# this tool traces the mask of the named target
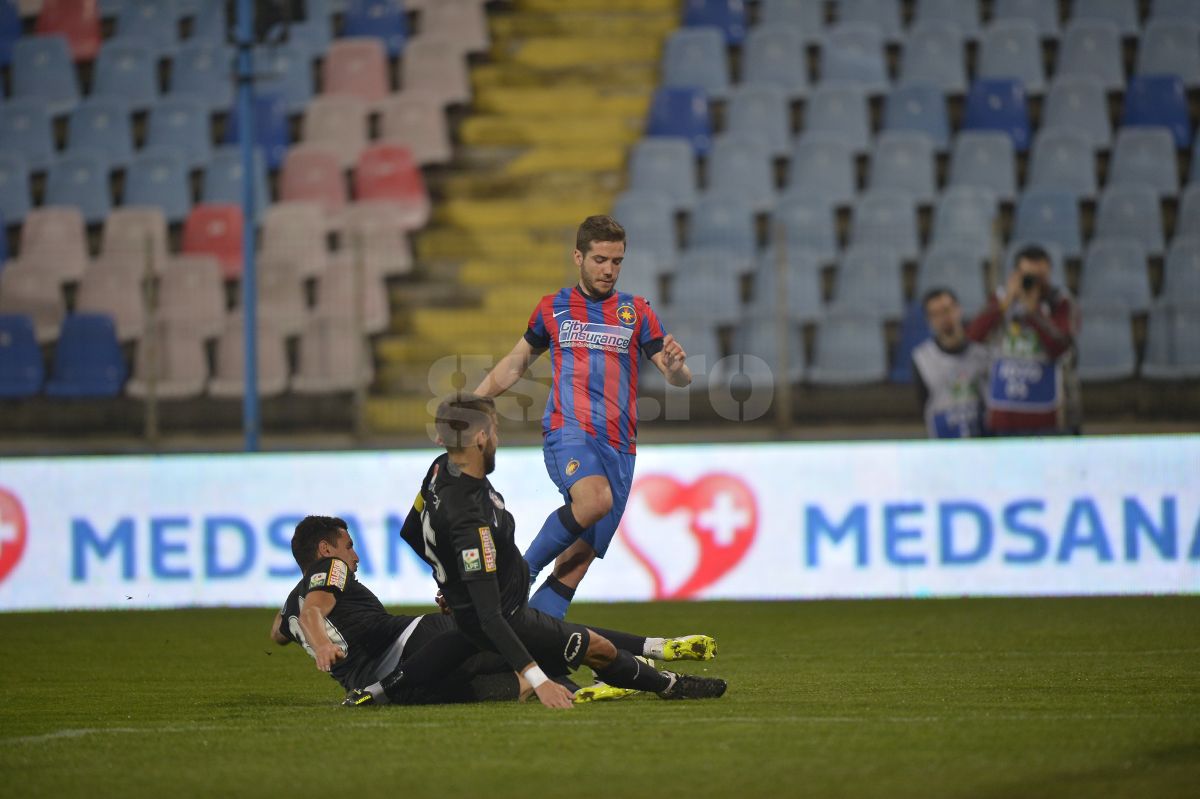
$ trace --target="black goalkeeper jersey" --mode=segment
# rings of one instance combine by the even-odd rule
[[[434,576],[460,627],[479,629],[480,622],[466,585],[472,581],[495,580],[498,584],[502,615],[508,618],[526,603],[529,585],[529,568],[515,542],[515,523],[502,498],[486,478],[475,478],[462,472],[451,464],[444,453],[430,467],[402,531],[403,538],[432,568]]]
[[[391,646],[416,617],[389,614],[375,595],[358,580],[345,562],[337,558],[325,558],[312,565],[289,594],[283,608],[281,631],[289,640],[299,643],[313,656],[313,650],[300,628],[299,618],[306,596],[315,591],[325,591],[335,595],[336,603],[326,619],[325,630],[331,641],[343,649],[347,657],[332,666],[331,675],[345,686],[358,686],[360,669],[368,667]]]

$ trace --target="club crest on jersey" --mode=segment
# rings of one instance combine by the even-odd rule
[[[336,587],[340,589],[344,589],[348,578],[348,568],[346,563],[339,559],[334,559],[331,564],[328,574],[326,585],[330,587]]]
[[[480,553],[478,548],[465,549],[461,554],[464,572],[479,572],[482,568]]]
[[[327,574],[323,572],[322,573],[311,575],[308,588],[318,588],[323,586],[326,584]]]
[[[560,324],[558,331],[558,339],[561,347],[581,347],[618,352],[629,352],[632,330],[619,326],[577,321],[572,319],[567,319]]]
[[[505,506],[503,499],[493,490],[489,490],[489,495],[492,502],[497,509],[504,510]]]
[[[627,303],[620,305],[617,309],[616,314],[619,321],[623,324],[631,327],[637,322],[637,315],[633,305]]]
[[[576,459],[571,459],[567,464],[564,470],[568,477],[573,475],[578,469],[581,463]]]

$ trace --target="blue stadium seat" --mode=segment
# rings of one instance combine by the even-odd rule
[[[925,254],[918,269],[915,296],[919,300],[932,288],[948,288],[956,295],[965,317],[970,318],[982,309],[986,301],[986,294],[982,255],[968,247],[954,244],[940,244],[930,248]]]
[[[1056,78],[1069,77],[1085,77],[1099,80],[1107,91],[1117,91],[1126,87],[1120,32],[1109,22],[1093,20],[1075,20],[1068,25],[1059,46],[1055,74]]]
[[[0,213],[0,272],[2,272],[6,263],[9,259],[9,250],[7,228],[7,224],[2,213]],[[3,162],[0,160],[0,188],[3,188]]]
[[[967,95],[963,126],[964,130],[990,130],[1003,131],[1009,135],[1017,152],[1024,152],[1030,144],[1030,125],[1024,90],[1019,80],[1005,78],[977,79],[972,85]]]
[[[1041,46],[1038,30],[1032,21],[1022,19],[994,20],[985,30],[980,40],[978,62],[976,73],[979,79],[991,79],[1002,78],[1019,81],[1028,94],[1041,94],[1045,85],[1045,73],[1042,65]]]
[[[790,99],[804,98],[809,90],[809,85],[803,41],[795,30],[786,27],[774,28],[761,26],[752,30],[747,37],[743,49],[742,83],[744,87],[773,87],[784,91]]]
[[[1031,187],[1057,189],[1070,192],[1082,199],[1092,198],[1096,194],[1098,185],[1093,148],[1089,139],[1081,132],[1073,128],[1053,128],[1043,127],[1035,137],[1030,163],[1029,176],[1026,185]]]
[[[1175,225],[1175,237],[1200,237],[1200,184],[1193,183],[1185,187],[1180,196]]]
[[[1051,85],[1043,107],[1041,124],[1043,129],[1075,129],[1087,138],[1092,147],[1097,150],[1109,149],[1112,139],[1112,131],[1104,85],[1094,78],[1068,76],[1056,78]]]
[[[1061,190],[1032,188],[1025,191],[1018,201],[1013,236],[1018,239],[1056,244],[1067,258],[1075,258],[1082,255],[1082,240],[1080,214],[1078,200],[1073,193]]]
[[[124,206],[149,206],[161,208],[170,223],[181,223],[186,218],[192,206],[186,163],[181,153],[172,148],[145,149],[138,153],[126,173],[123,201]]]
[[[176,51],[179,41],[179,16],[174,0],[125,0],[117,17],[116,32],[119,37],[133,37],[144,41],[159,58],[167,57]]]
[[[1192,21],[1200,25],[1200,4],[1196,4],[1193,0],[1152,0],[1150,15],[1150,20],[1158,20],[1163,19]]]
[[[879,246],[852,246],[844,251],[839,261],[836,272],[836,288],[830,310],[851,313],[865,313],[877,319],[898,320],[903,316],[904,305],[900,259],[895,253]]]
[[[741,44],[746,37],[747,27],[746,13],[742,0],[685,0],[684,5],[683,24],[689,27],[715,27],[722,31],[727,43],[735,46]]]
[[[1107,185],[1136,184],[1148,184],[1164,197],[1174,196],[1178,191],[1179,183],[1174,147],[1174,141],[1168,129],[1147,127],[1125,127],[1118,131],[1109,165]]]
[[[782,89],[772,85],[741,85],[732,92],[726,111],[726,130],[731,133],[759,138],[765,143],[767,151],[774,157],[786,157],[791,147],[791,114],[787,96]]]
[[[267,167],[273,170],[281,168],[290,144],[290,130],[287,114],[287,105],[283,98],[274,93],[264,92],[256,95],[254,99],[254,130],[256,145],[265,154]],[[240,114],[236,107],[230,113],[226,128],[225,143],[234,144],[240,140]]]
[[[32,320],[24,314],[0,314],[0,398],[11,399],[31,397],[40,393],[44,380],[44,366],[40,349],[36,338]]]
[[[667,273],[673,270],[679,259],[674,213],[671,199],[665,195],[646,192],[626,192],[616,200],[612,214],[626,230],[627,240],[627,255],[646,253],[653,257],[660,270]]]
[[[687,88],[660,88],[654,94],[648,118],[647,135],[652,136],[682,137],[689,141],[697,155],[706,155],[711,145],[712,130],[707,97],[703,90]]]
[[[91,96],[123,101],[131,110],[143,110],[154,104],[158,97],[158,79],[155,53],[142,40],[126,37],[104,41],[95,63]]]
[[[967,74],[963,33],[951,23],[936,21],[926,21],[914,24],[909,31],[903,47],[899,75],[899,85],[915,83],[933,85],[945,93],[964,94],[967,87]]]
[[[390,58],[396,58],[402,54],[408,38],[407,21],[403,5],[393,0],[350,0],[344,15],[342,33],[342,37],[360,37],[373,36],[382,40]]]
[[[1158,75],[1171,74],[1179,76],[1189,89],[1200,86],[1200,25],[1182,20],[1150,20],[1144,29],[1140,38],[1135,75]]]
[[[127,375],[127,370],[116,335],[115,327],[111,317],[99,314],[75,314],[65,318],[53,361],[53,372],[46,386],[46,395],[53,397],[113,397],[119,395]]]
[[[1140,241],[1136,239],[1106,237],[1093,239],[1087,249],[1082,271],[1080,301],[1101,305],[1115,305],[1136,313],[1148,312],[1151,302],[1151,292],[1148,275],[1146,250]]]
[[[707,177],[708,191],[712,195],[735,199],[756,211],[761,212],[769,210],[775,204],[774,174],[771,156],[761,138],[747,134],[726,133],[716,137],[708,159]]]
[[[683,257],[676,279],[672,281],[669,296],[670,300],[663,312],[671,318],[694,319],[717,325],[734,324],[740,315],[739,301],[740,273],[748,270],[748,264],[743,262],[731,263],[728,254],[720,251],[702,250],[689,250]]]
[[[735,387],[739,380],[747,380],[751,386],[771,389],[780,381],[780,360],[778,333],[772,320],[757,317],[742,320],[734,330],[732,340],[732,354],[736,358],[729,366],[730,371],[726,375]],[[796,319],[790,320],[786,327],[787,345],[787,361],[783,368],[782,376],[788,386],[797,386],[804,381],[806,370],[803,329],[794,322],[803,320]]]
[[[0,215],[7,224],[20,224],[32,206],[32,196],[30,182],[30,171],[26,161],[21,153],[5,148],[0,148]]]
[[[1087,382],[1132,379],[1136,373],[1137,361],[1129,310],[1122,307],[1094,302],[1081,302],[1081,325],[1075,341],[1075,346],[1078,352],[1076,370],[1080,379]]]
[[[878,28],[886,40],[898,43],[902,37],[900,0],[837,0],[837,16],[839,24],[852,23],[873,25]]]
[[[187,96],[200,100],[210,113],[224,111],[234,104],[233,71],[233,56],[231,50],[223,44],[216,44],[201,42],[189,42],[180,48],[172,63],[170,96]]]
[[[293,22],[290,29],[290,35],[293,40],[304,44],[315,57],[320,57],[329,47],[333,39],[332,16],[333,12],[327,0],[306,0],[304,20]]]
[[[825,0],[761,0],[760,5],[760,28],[777,29],[785,28],[796,32],[805,43],[819,41],[825,29]]]
[[[977,39],[981,31],[979,1],[975,0],[917,0],[914,13],[913,27],[932,22],[953,24],[961,31],[962,35],[970,39]]]
[[[1069,18],[1073,21],[1082,19],[1106,21],[1114,25],[1123,36],[1133,37],[1138,35],[1140,28],[1137,5],[1137,0],[1073,0]]]
[[[660,275],[661,271],[653,254],[646,252],[627,253],[621,269],[619,280],[619,290],[643,297],[653,306],[657,306],[661,301]]]
[[[1140,241],[1149,256],[1158,257],[1164,253],[1165,246],[1162,217],[1158,197],[1152,186],[1134,184],[1114,185],[1110,184],[1101,196],[1096,213],[1095,229],[1097,237],[1129,238]]]
[[[226,0],[197,0],[197,7],[193,19],[191,34],[191,40],[193,44],[207,43],[211,46],[223,46],[228,42],[229,26],[226,11]]]
[[[856,189],[854,154],[852,146],[836,135],[808,133],[802,136],[796,143],[791,157],[787,195],[792,196],[798,195],[819,196],[830,204],[847,205],[853,200]]]
[[[865,24],[848,23],[835,26],[826,32],[821,51],[821,85],[853,85],[873,94],[880,94],[886,91],[889,83],[887,73],[882,34],[877,26]]]
[[[1016,164],[1012,138],[1006,132],[978,130],[962,132],[955,139],[952,150],[949,177],[949,186],[969,186],[990,189],[1000,201],[1012,201],[1016,192]]]
[[[114,98],[106,99],[88,98],[71,112],[68,122],[68,153],[83,149],[100,153],[105,157],[106,170],[125,169],[133,158],[133,135],[129,109],[124,103]]]
[[[35,98],[23,99],[11,99],[4,103],[0,117],[0,152],[18,154],[24,159],[29,169],[39,171],[46,169],[54,159],[54,136],[49,111],[45,103]]]
[[[46,181],[46,205],[57,206],[74,206],[79,208],[87,225],[99,224],[108,216],[111,205],[106,158],[101,152],[79,149],[62,155],[49,169]]]
[[[784,297],[779,297],[779,266],[777,253],[773,250],[766,251],[758,258],[754,273],[753,292],[750,308],[752,314],[768,320],[774,316],[779,299],[783,299],[789,319],[806,322],[815,321],[822,312],[821,267],[824,260],[814,250],[796,249],[785,253],[783,268],[786,273],[786,289]]]
[[[690,143],[684,137],[664,137],[643,138],[634,146],[630,159],[630,188],[635,191],[657,191],[669,195],[675,209],[689,209],[695,204],[697,197],[697,183],[695,155]]]
[[[757,239],[753,209],[745,202],[733,197],[706,195],[698,202],[691,215],[690,231],[687,245],[689,269],[692,255],[696,252],[717,252],[725,254],[727,260],[732,257],[742,268],[738,271],[747,271],[752,262],[757,246]]]
[[[1010,20],[1027,21],[1033,24],[1037,34],[1048,39],[1057,37],[1059,29],[1057,3],[1044,0],[995,0],[992,11],[992,21],[1006,21]]]
[[[188,97],[165,97],[150,110],[145,146],[153,148],[173,148],[178,150],[183,157],[189,169],[200,168],[210,160],[212,147],[208,112],[199,100]]]
[[[1170,130],[1177,148],[1183,150],[1190,146],[1192,138],[1187,95],[1182,81],[1176,75],[1140,75],[1131,79],[1125,97],[1121,124],[1128,126],[1160,126]]]
[[[866,92],[862,87],[854,85],[834,86],[822,84],[811,93],[806,106],[805,115],[804,134],[816,133],[836,136],[849,144],[857,154],[869,151],[871,135],[869,106]]]
[[[855,202],[851,235],[852,246],[867,245],[888,249],[907,261],[916,259],[920,249],[917,225],[916,205],[912,196],[906,192],[883,190],[872,190],[860,196]]]
[[[11,97],[35,99],[44,104],[52,115],[67,114],[80,100],[80,90],[74,66],[66,39],[60,36],[26,36],[14,43],[11,70]]]
[[[200,202],[211,204],[217,203],[241,205],[243,194],[242,178],[243,174],[241,149],[238,145],[228,145],[217,148],[204,173],[203,190]],[[259,219],[271,201],[268,185],[267,168],[261,150],[256,148],[254,155],[254,174],[253,179],[255,198],[255,221]]]
[[[893,354],[891,367],[888,373],[888,382],[900,384],[912,384],[913,377],[912,351],[933,335],[927,321],[920,296],[908,305],[900,327],[900,334]]]
[[[808,373],[809,381],[817,385],[846,386],[882,382],[887,376],[886,352],[882,327],[878,319],[867,313],[846,311],[829,313],[817,326],[815,357]]]
[[[979,256],[987,256],[992,250],[993,228],[997,214],[997,196],[990,189],[964,185],[948,187],[938,199],[934,214],[931,247],[948,246],[969,250]]]
[[[15,0],[0,0],[0,67],[7,67],[12,61],[13,44],[22,36],[22,24]]]
[[[871,158],[869,188],[904,192],[912,197],[917,203],[928,204],[933,202],[936,194],[936,165],[932,143],[928,137],[918,132],[906,131],[884,131],[876,140]]]
[[[1165,297],[1200,297],[1200,238],[1190,237],[1177,237],[1173,242],[1165,261],[1161,294]]]
[[[282,97],[289,114],[301,113],[312,99],[314,92],[314,81],[311,67],[311,57],[305,45],[296,43],[286,43],[273,46],[256,46],[254,53],[254,61],[257,76],[256,89],[259,93],[275,94]]]
[[[789,258],[801,251],[810,253],[821,263],[832,263],[837,254],[838,246],[834,208],[823,195],[801,192],[796,194],[784,196],[771,215],[770,238],[774,246],[783,240]]]
[[[1141,376],[1153,380],[1179,380],[1200,378],[1200,304],[1176,304],[1169,301],[1160,300],[1152,310],[1148,321],[1145,359],[1142,365]]]
[[[730,87],[729,67],[725,41],[720,30],[710,27],[700,28],[680,28],[669,36],[664,49],[662,75],[662,86],[669,88],[700,88],[713,99],[724,99]]]
[[[941,88],[928,84],[911,83],[893,89],[887,97],[884,114],[883,130],[888,131],[909,131],[925,134],[939,151],[949,147],[950,127],[944,98]]]

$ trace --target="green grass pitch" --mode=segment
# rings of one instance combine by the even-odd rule
[[[1200,597],[576,605],[572,619],[658,635],[709,632],[719,637],[720,655],[713,663],[683,665],[728,678],[726,698],[701,702],[667,702],[645,696],[554,713],[534,703],[450,707],[342,709],[340,689],[295,647],[278,648],[266,639],[271,610],[185,610],[154,612],[0,614],[0,635],[7,644],[0,673],[0,775],[10,796],[99,797],[272,796],[521,797],[986,797],[1200,797]]]

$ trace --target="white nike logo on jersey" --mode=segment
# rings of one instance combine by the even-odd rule
[[[556,318],[563,314],[568,313],[570,309],[565,309],[559,312],[555,312],[551,315],[555,318]]]

